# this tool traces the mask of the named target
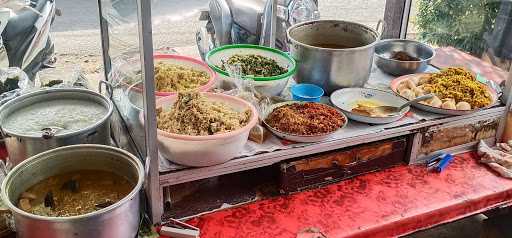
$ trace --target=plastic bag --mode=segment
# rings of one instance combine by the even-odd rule
[[[44,87],[52,87],[63,88],[61,87],[67,88],[71,87],[90,88],[89,81],[82,73],[80,66],[76,66],[71,70],[64,68],[50,68],[42,70],[37,74],[36,83],[37,87],[43,88]]]
[[[260,107],[265,106],[265,104],[261,104],[262,99],[264,102],[266,98],[255,90],[253,84],[253,80],[249,78],[243,78],[241,66],[241,65],[237,64],[233,65],[227,65],[227,72],[231,77],[234,88],[231,90],[224,93],[239,97],[249,102],[254,105],[259,112],[261,112]]]
[[[137,84],[142,83],[142,73],[139,52],[128,52],[112,59],[111,67],[111,71],[109,75],[109,81],[113,88],[120,88],[126,89],[131,86]]]
[[[230,79],[221,83],[219,90],[225,94],[239,97],[250,103],[255,107],[258,112],[260,116],[258,124],[251,129],[249,136],[250,140],[260,144],[264,142],[271,134],[268,130],[261,125],[263,118],[266,114],[267,109],[272,103],[271,99],[261,94],[255,90],[253,80],[249,78],[244,78],[242,74],[241,66],[237,64],[233,65],[227,65],[227,71],[230,76]]]
[[[3,42],[1,35],[0,36],[0,69],[7,68],[9,67],[9,62],[7,53],[4,45]],[[2,30],[1,25],[0,27],[0,33]],[[0,13],[1,15],[1,11]]]
[[[17,89],[24,90],[30,89],[34,87],[34,82],[29,79],[25,72],[23,72],[20,68],[14,67],[10,67],[6,69],[0,69],[0,95]]]

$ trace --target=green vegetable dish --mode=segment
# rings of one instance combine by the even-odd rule
[[[218,66],[223,70],[226,70],[226,66],[231,65],[239,64],[243,75],[251,75],[257,77],[270,77],[279,75],[284,74],[288,71],[286,68],[282,67],[274,60],[267,57],[262,56],[253,54],[243,55],[236,54],[230,57],[226,62],[222,60],[222,66]]]

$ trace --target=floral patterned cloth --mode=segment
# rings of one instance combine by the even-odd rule
[[[401,166],[361,176],[322,188],[286,196],[282,196],[200,216],[187,222],[201,229],[201,238],[252,238],[294,238],[302,231],[309,228],[317,229],[330,238],[335,237],[395,237],[474,214],[512,201],[512,181],[498,176],[484,165],[477,162],[477,156],[474,152],[457,156],[447,169],[440,173],[428,172],[424,166]]]

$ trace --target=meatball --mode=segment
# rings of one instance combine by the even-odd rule
[[[435,96],[431,98],[428,102],[430,106],[435,107],[441,107],[443,103],[437,96]]]
[[[444,110],[445,109],[456,110],[457,108],[456,107],[455,100],[450,98],[448,99],[443,99],[443,102],[441,106]]]
[[[471,110],[471,105],[468,103],[464,101],[460,101],[462,102],[458,102],[456,105],[456,109],[459,110]]]
[[[408,99],[408,100],[412,100],[416,98],[416,97],[415,93],[411,90],[410,89],[406,89],[401,92],[400,93],[401,96]]]

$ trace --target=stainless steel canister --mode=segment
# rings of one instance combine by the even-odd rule
[[[92,91],[84,89],[72,88],[53,88],[32,92],[18,97],[3,105],[0,109],[0,126],[5,142],[8,153],[8,162],[9,166],[14,166],[29,157],[48,150],[62,146],[77,144],[102,144],[106,145],[110,144],[110,119],[113,112],[113,105],[111,101],[102,95]],[[78,131],[62,134],[54,134],[57,132],[50,128],[46,131],[42,131],[41,135],[37,136],[30,136],[18,134],[7,130],[3,127],[3,121],[14,112],[35,103],[50,100],[61,100],[64,99],[71,99],[95,102],[105,107],[107,111],[104,117],[94,124]]]
[[[136,88],[142,84],[140,83],[135,83],[129,87],[124,93],[122,104],[124,105],[124,113],[126,117],[127,123],[128,128],[131,130],[133,138],[138,146],[143,147],[145,146],[145,136],[144,127],[140,119],[140,114],[143,110],[143,97],[142,93]]]
[[[42,238],[123,238],[136,237],[139,226],[140,210],[140,191],[143,187],[144,177],[144,167],[138,158],[123,150],[108,146],[107,145],[75,145],[58,148],[34,156],[22,162],[12,169],[3,182],[1,188],[1,195],[3,202],[13,213],[18,238],[31,238],[35,237]],[[134,186],[131,192],[125,197],[116,203],[106,208],[87,214],[69,217],[44,217],[25,212],[16,206],[17,201],[21,194],[38,182],[51,176],[79,170],[100,170],[114,173],[129,180]]]
[[[376,32],[382,25],[382,21],[377,26],[377,30],[372,29],[362,24],[347,21],[335,20],[317,20],[300,23],[290,27],[287,32],[289,40],[291,44],[290,50],[293,57],[297,62],[298,66],[298,70],[296,78],[299,83],[310,83],[315,84],[321,87],[329,94],[338,89],[346,87],[363,87],[368,80],[373,61],[375,45],[380,40],[380,33]]]

